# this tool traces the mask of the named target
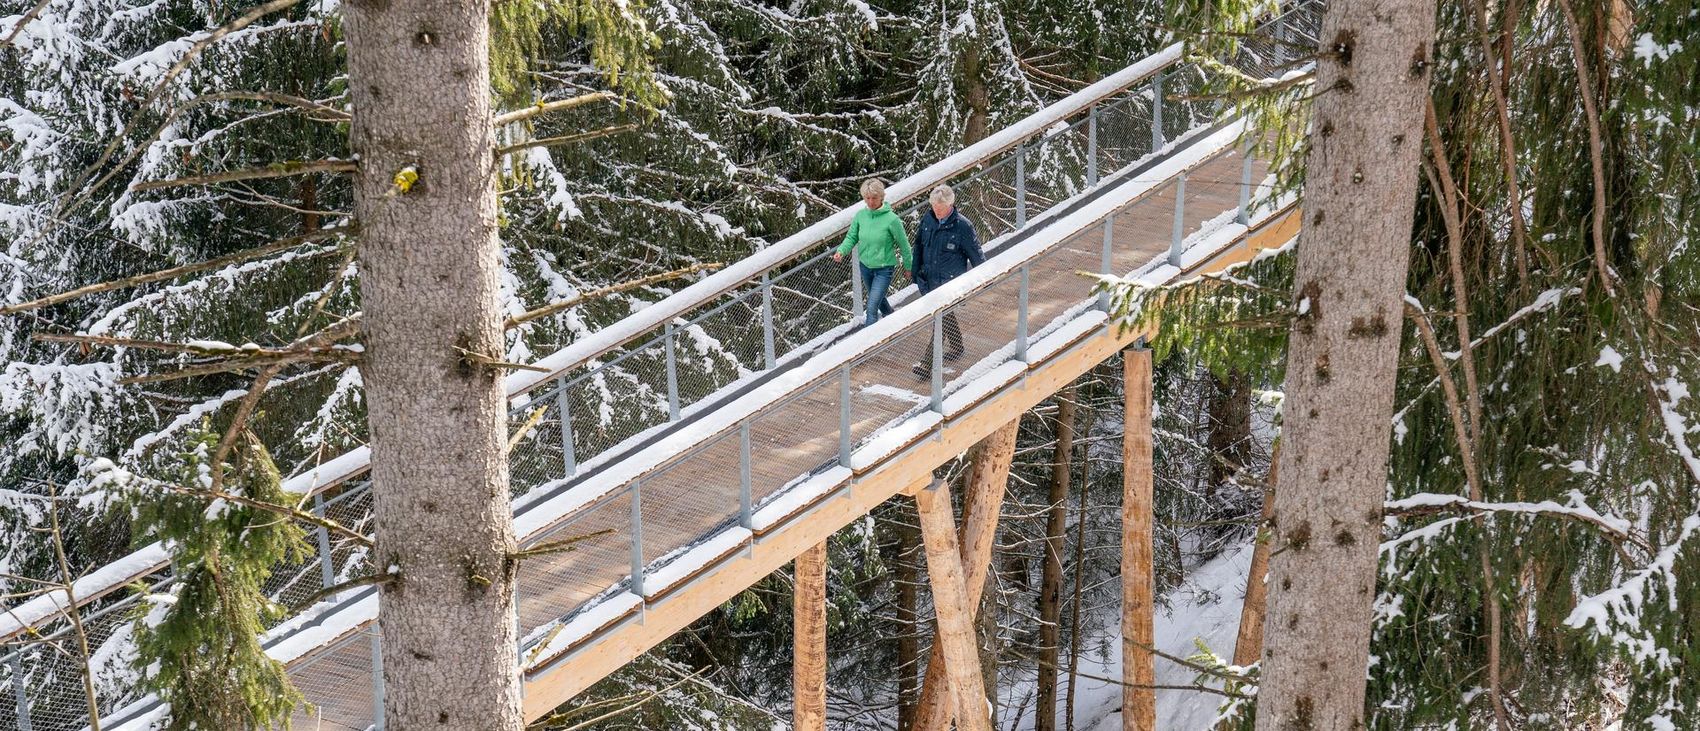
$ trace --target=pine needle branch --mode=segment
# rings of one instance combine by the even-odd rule
[[[197,185],[212,185],[230,182],[321,173],[351,173],[358,170],[358,164],[351,160],[321,160],[308,162],[291,161],[273,164],[263,167],[139,183],[129,188],[133,192],[141,192],[166,188]]]
[[[134,287],[262,258],[308,243],[352,233],[351,227],[323,230],[279,240],[265,245],[199,262],[86,286],[14,305],[0,306],[0,316],[43,308],[92,294]]]
[[[588,291],[570,299],[548,305],[508,318],[504,323],[504,329],[512,329],[525,323],[555,314],[579,305],[587,301],[681,277],[700,272],[713,271],[723,267],[718,263],[705,263],[641,278]]]
[[[526,120],[545,113],[573,108],[597,102],[606,101],[616,98],[614,94],[604,91],[599,91],[553,102],[539,103],[527,108],[499,115],[493,120],[493,124],[498,127]]]
[[[637,129],[638,124],[622,124],[579,133],[536,139],[503,147],[497,149],[495,154],[499,157],[532,148],[559,146],[576,143],[613,135]]]

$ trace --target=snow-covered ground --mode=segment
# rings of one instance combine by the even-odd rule
[[[1225,657],[1232,655],[1243,598],[1245,577],[1250,566],[1252,544],[1248,541],[1212,560],[1191,568],[1186,577],[1186,586],[1168,595],[1170,610],[1158,609],[1155,624],[1156,645],[1164,652],[1186,658],[1196,652],[1195,639],[1202,639],[1214,652]],[[1201,731],[1210,727],[1223,696],[1208,693],[1182,690],[1158,690],[1157,695],[1157,728],[1166,731]],[[1117,731],[1122,727],[1119,712],[1121,687],[1113,683],[1081,677],[1075,703],[1076,730],[1085,731]],[[1121,678],[1120,642],[1110,638],[1107,658],[1087,651],[1080,659],[1081,673],[1106,678]],[[1196,672],[1159,657],[1156,661],[1156,685],[1186,685],[1193,682]],[[1031,729],[1031,717],[1022,719],[1017,728]],[[1068,682],[1064,677],[1059,684],[1059,696]],[[1095,638],[1091,646],[1105,638]]]

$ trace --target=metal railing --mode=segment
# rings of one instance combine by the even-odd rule
[[[512,379],[512,425],[526,424],[537,408],[545,412],[510,458],[517,515],[585,492],[587,477],[620,469],[635,455],[757,387],[770,385],[851,330],[862,300],[856,286],[820,245],[835,242],[852,212],[848,209],[539,362],[552,372]],[[881,359],[931,354],[925,409],[942,412],[947,398],[969,379],[945,371],[947,313],[978,328],[1007,328],[1007,359],[1026,359],[1028,347],[1062,312],[1046,303],[1034,312],[1032,293],[1078,262],[1040,257],[885,340],[879,348],[785,398],[783,402],[603,495],[585,497],[570,519],[536,526],[523,538],[530,545],[606,524],[630,535],[616,576],[603,567],[551,574],[550,585],[575,584],[582,603],[601,593],[629,590],[643,595],[646,579],[691,545],[679,535],[702,535],[723,523],[751,527],[755,509],[786,486],[829,463],[801,453],[776,460],[773,447],[795,431],[785,420],[783,405],[834,401],[839,430],[831,452],[841,463],[890,425],[917,414],[918,405],[856,405],[851,381]],[[1061,204],[1100,184],[1100,170],[1126,170],[1212,117],[1214,109],[1202,102],[1165,103],[1165,96],[1200,88],[1205,76],[1171,48],[889,188],[894,203],[916,198],[938,182],[952,181],[963,209],[973,212],[986,240],[1005,239],[989,253],[1003,252]],[[78,662],[50,649],[70,628],[50,605],[47,619],[21,612],[1,661],[0,726],[37,730],[79,728],[86,720]],[[112,591],[134,580],[156,593],[170,588],[170,572],[163,564],[134,561],[77,593],[90,645],[110,660],[96,668],[103,717],[138,697],[121,651],[140,595]],[[365,548],[314,528],[311,560],[276,571],[268,592],[287,605],[367,570]],[[371,501],[367,483],[357,480],[365,461],[360,453],[324,466],[321,477],[295,478],[299,492],[311,493],[312,510],[361,530],[369,528]],[[669,485],[710,462],[738,465],[737,484],[679,491]],[[329,651],[365,652],[379,684],[375,634],[362,629],[334,640],[303,663],[316,663]],[[1171,256],[1178,256],[1183,242],[1186,199],[1183,182],[1177,184]],[[1015,321],[993,323],[975,315],[988,303],[1017,301]],[[1077,268],[1112,271],[1113,226],[1105,223],[1097,264]],[[1314,4],[1285,14],[1281,28],[1313,28]],[[1238,175],[1240,221],[1249,209],[1250,165]],[[572,606],[554,606],[543,622],[528,621],[521,601],[522,628],[534,633]],[[368,710],[381,701],[381,687],[362,688]],[[304,684],[308,695],[357,691]],[[538,582],[521,576],[521,597],[539,592]],[[895,298],[899,306],[915,299],[911,290]],[[768,460],[751,461],[758,444]]]

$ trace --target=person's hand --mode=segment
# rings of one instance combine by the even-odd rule
[[[904,277],[913,280],[908,270],[900,266],[898,270],[902,275]]]
[[[844,258],[843,253],[835,252],[832,257],[834,262],[842,262]]]

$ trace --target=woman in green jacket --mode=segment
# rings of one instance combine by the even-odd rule
[[[866,296],[866,312],[864,325],[872,325],[882,316],[893,311],[887,300],[887,292],[892,281],[895,267],[899,267],[906,275],[911,265],[911,251],[903,222],[884,200],[885,186],[879,180],[870,178],[861,183],[860,192],[867,209],[856,212],[845,238],[834,254],[834,261],[842,261],[852,250],[856,253],[860,276]]]

